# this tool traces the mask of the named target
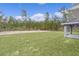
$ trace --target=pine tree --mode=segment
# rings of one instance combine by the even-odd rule
[[[47,11],[45,14],[45,30],[49,29],[48,28],[49,17],[49,13]]]
[[[27,20],[26,17],[27,19],[27,14],[26,10],[23,9],[21,15],[23,20]]]

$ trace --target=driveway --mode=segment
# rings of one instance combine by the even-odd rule
[[[3,35],[14,34],[26,33],[30,33],[41,32],[50,32],[48,31],[42,31],[38,30],[40,31],[8,31],[0,32],[0,35]]]

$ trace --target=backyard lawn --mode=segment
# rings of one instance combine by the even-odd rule
[[[75,55],[79,55],[79,40],[72,39],[66,38],[64,38],[63,34],[65,33],[57,31],[52,31],[50,32],[44,32],[40,33],[42,32],[38,33],[40,32],[36,33],[32,33],[20,34],[6,35],[4,35],[0,36],[0,55],[4,56],[9,55],[10,57],[10,55],[14,56],[15,55],[16,56],[17,55],[21,56],[19,55],[26,56],[30,56],[28,55],[33,56],[35,55],[36,56],[42,55],[40,56],[58,56],[63,55],[61,56],[65,55],[66,56],[71,55],[69,56]]]

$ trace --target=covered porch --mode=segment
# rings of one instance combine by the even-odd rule
[[[79,35],[77,34],[72,34],[73,30],[72,32],[73,28],[74,25],[79,25],[79,22],[69,22],[67,23],[62,23],[62,24],[64,27],[64,37],[76,39],[79,39]]]

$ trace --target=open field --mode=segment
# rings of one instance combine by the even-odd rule
[[[47,56],[49,55],[51,56],[55,55],[53,56],[59,55],[57,56],[62,55],[79,55],[79,40],[72,39],[66,38],[64,38],[63,33],[63,32],[52,31],[50,32],[42,32],[28,33],[17,34],[7,35],[1,35],[0,38],[0,55],[10,55],[8,56],[13,55],[26,55],[26,56],[30,55],[30,56],[35,55],[38,56],[36,55]]]

